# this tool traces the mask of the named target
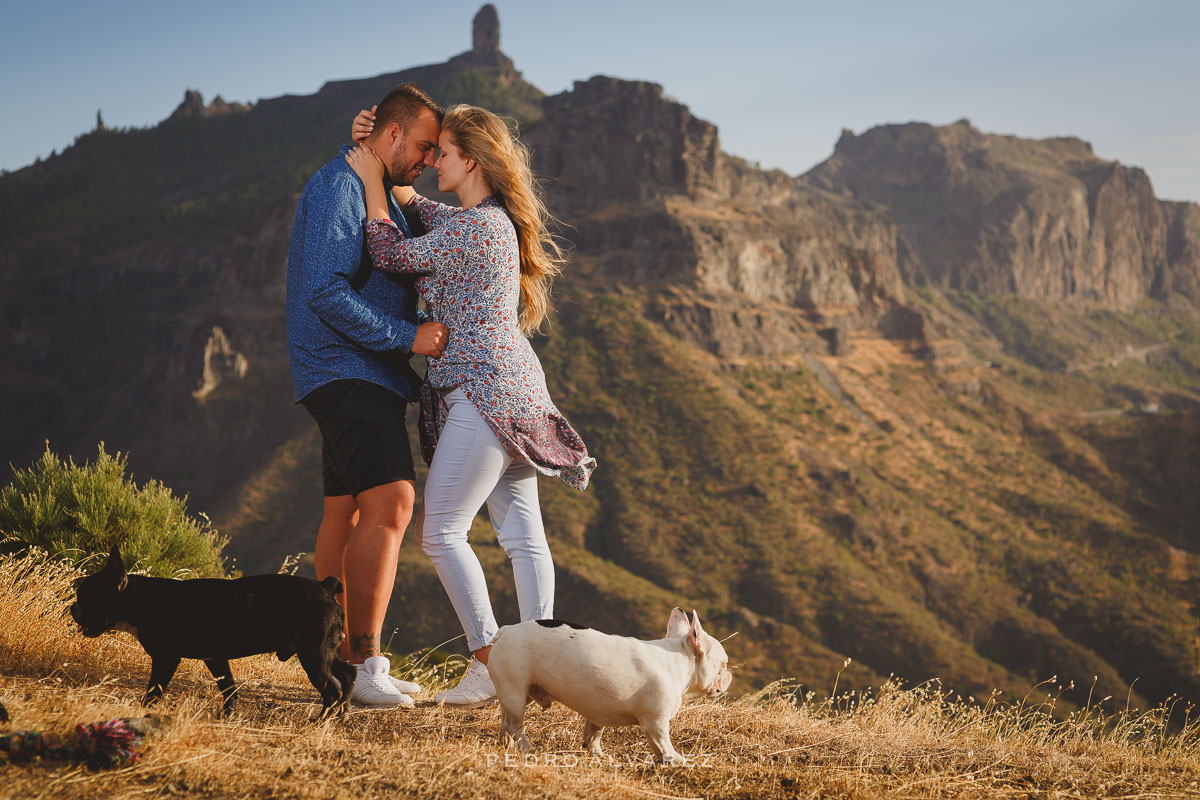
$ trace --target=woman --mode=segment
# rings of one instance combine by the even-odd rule
[[[430,232],[416,239],[405,239],[389,218],[382,163],[365,142],[346,157],[366,188],[368,246],[376,269],[421,275],[416,285],[432,319],[447,324],[451,337],[441,357],[430,359],[422,394],[421,453],[430,466],[416,532],[453,603],[474,656],[460,684],[435,699],[450,705],[477,707],[495,701],[495,691],[485,665],[497,629],[480,563],[466,540],[473,517],[485,501],[500,543],[511,559],[522,621],[553,617],[554,574],[537,498],[537,472],[557,476],[576,489],[584,489],[595,464],[579,436],[556,409],[548,393],[542,368],[526,337],[539,328],[548,313],[551,280],[560,270],[563,254],[546,229],[548,215],[535,187],[527,151],[497,115],[477,107],[455,106],[446,113],[439,141],[438,188],[458,195],[463,208],[450,207],[419,196],[409,187],[393,188],[397,202],[413,206]],[[356,121],[355,138],[371,129],[366,111]]]

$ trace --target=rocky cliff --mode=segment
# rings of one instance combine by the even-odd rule
[[[1197,203],[1162,201],[1161,206],[1167,227],[1166,258],[1170,268],[1160,273],[1159,280],[1153,288],[1153,294],[1169,301],[1184,297],[1194,302],[1200,295],[1200,207]]]
[[[964,119],[942,128],[921,123],[879,126],[857,136],[844,131],[832,157],[803,176],[804,183],[862,201],[894,220],[902,232],[905,256],[901,268],[909,282],[988,293],[1005,293],[1033,299],[1089,301],[1127,310],[1146,297],[1164,299],[1171,293],[1196,304],[1196,265],[1183,254],[1197,247],[1194,230],[1179,222],[1187,213],[1157,200],[1144,170],[1097,158],[1088,143],[1072,138],[1037,140],[982,133]]]
[[[716,127],[693,116],[683,104],[666,99],[657,84],[595,77],[543,102],[543,116],[531,137],[538,172],[547,179],[551,203],[569,225],[581,258],[593,263],[604,284],[668,291],[654,306],[671,329],[724,356],[761,355],[825,347],[817,332],[831,327],[874,328],[904,299],[898,266],[895,226],[857,201],[805,186],[782,173],[768,173],[743,165],[721,153]]]

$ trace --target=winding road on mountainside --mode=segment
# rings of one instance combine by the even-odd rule
[[[1065,374],[1073,374],[1086,372],[1101,368],[1109,368],[1114,367],[1127,360],[1136,360],[1144,364],[1150,355],[1170,348],[1173,344],[1169,342],[1163,342],[1138,348],[1134,348],[1127,345],[1124,350],[1119,352],[1108,358],[1097,362],[1082,364],[1073,364],[1066,366]]]
[[[1089,363],[1068,365],[1065,370],[1065,374],[1081,374],[1103,368],[1112,368],[1127,360],[1135,360],[1145,364],[1150,355],[1168,350],[1172,346],[1172,342],[1162,342],[1137,348],[1128,345],[1122,350],[1103,360]],[[1147,407],[1129,407],[1096,409],[1079,412],[1082,417],[1092,419],[1123,417],[1141,410],[1145,413],[1154,413],[1157,409],[1156,405],[1152,411]]]

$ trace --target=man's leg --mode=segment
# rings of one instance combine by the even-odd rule
[[[314,563],[317,580],[321,580],[331,575],[337,576],[345,587],[347,583],[344,567],[344,560],[351,535],[359,519],[359,507],[351,494],[324,498],[324,511],[314,550]],[[347,629],[346,637],[340,645],[339,654],[343,660],[350,660],[349,634]],[[343,610],[347,609],[344,594],[341,599]]]
[[[311,392],[302,402],[317,422],[322,436],[322,467],[326,506],[314,558],[319,576],[340,575],[344,584],[343,607],[346,613],[347,643],[342,652],[358,669],[351,700],[359,705],[382,707],[413,707],[408,693],[420,691],[420,686],[391,678],[389,661],[381,652],[381,632],[394,581],[400,543],[412,513],[415,474],[405,420],[406,402],[389,390],[366,381],[349,379],[334,381]]]
[[[344,580],[351,663],[360,664],[367,658],[383,654],[380,641],[383,623],[395,580],[399,550],[405,529],[411,517],[415,496],[414,481],[401,480],[366,489],[354,497],[360,517],[349,536],[344,553]]]

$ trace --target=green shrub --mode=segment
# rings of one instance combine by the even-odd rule
[[[63,461],[47,446],[43,455],[28,470],[13,468],[13,482],[0,491],[0,540],[14,540],[43,548],[56,556],[78,562],[98,554],[106,554],[113,545],[119,545],[127,567],[165,578],[179,573],[200,577],[221,577],[226,573],[222,551],[228,540],[218,535],[207,521],[188,516],[184,499],[174,496],[169,488],[153,480],[139,487],[126,477],[126,457],[119,453],[111,457],[100,443],[95,461],[78,467],[72,460]]]

